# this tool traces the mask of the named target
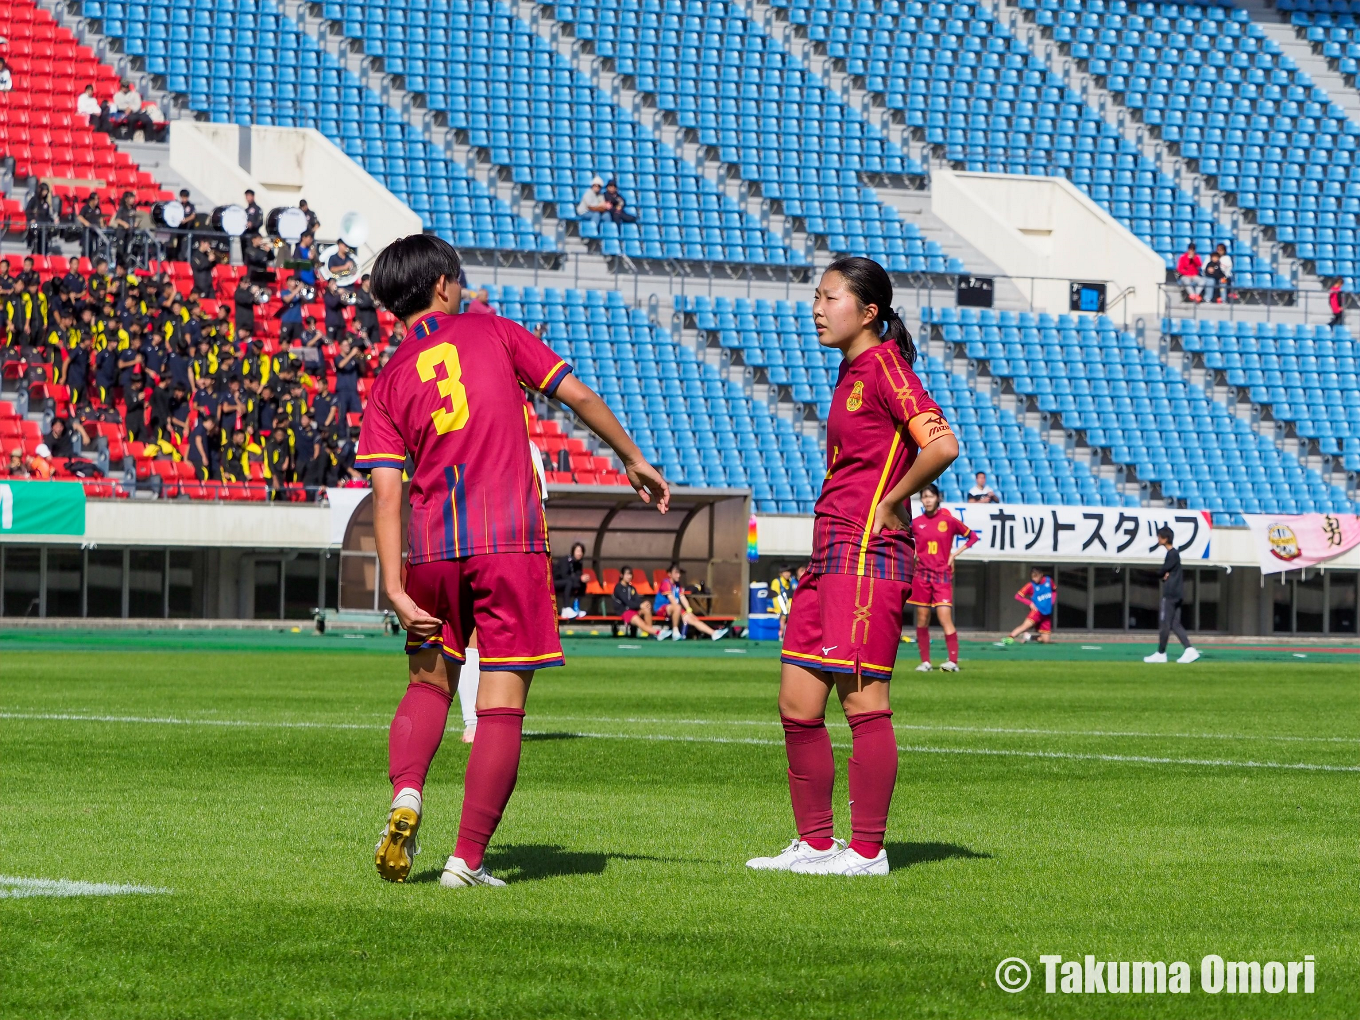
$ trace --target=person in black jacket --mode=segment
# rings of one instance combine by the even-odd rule
[[[1192,663],[1200,657],[1200,653],[1193,646],[1181,622],[1181,615],[1183,595],[1183,570],[1179,551],[1174,545],[1174,532],[1168,527],[1164,526],[1157,531],[1158,542],[1167,550],[1162,569],[1162,585],[1159,612],[1160,633],[1158,652],[1143,658],[1148,663],[1167,663],[1166,649],[1170,635],[1173,631],[1185,650],[1178,659],[1178,663]]]
[[[371,293],[371,277],[366,273],[362,278],[359,285],[351,291],[354,297],[355,316],[358,327],[366,336],[370,344],[376,344],[380,338],[379,324],[376,304]]]
[[[346,328],[344,309],[348,303],[345,295],[333,279],[327,282],[323,298],[325,309],[325,324],[327,338],[332,342],[338,342],[345,336]]]
[[[58,219],[61,204],[52,194],[49,185],[45,182],[39,184],[25,206],[25,214],[29,227],[29,250],[35,254],[46,255],[52,240],[52,230]]]
[[[202,297],[211,298],[214,294],[213,270],[217,260],[208,239],[200,238],[190,257],[190,264],[193,276],[193,287]]]
[[[258,234],[251,238],[243,254],[243,259],[248,271],[248,278],[253,285],[267,285],[273,282],[275,275],[269,267],[276,257],[267,237]]]
[[[577,541],[572,546],[569,554],[557,559],[553,566],[553,577],[558,607],[562,619],[570,619],[587,614],[580,609],[579,599],[585,595],[586,586],[582,578],[585,550],[585,545]]]
[[[249,283],[246,279],[242,279],[235,292],[234,297],[236,336],[238,340],[244,340],[246,334],[253,334],[255,330],[255,322],[256,288]]]
[[[633,571],[630,566],[622,566],[620,570],[620,578],[613,591],[612,599],[614,613],[620,616],[625,627],[633,626],[642,633],[663,641],[672,633],[669,627],[660,627],[653,623],[651,602],[642,598],[632,583]]]

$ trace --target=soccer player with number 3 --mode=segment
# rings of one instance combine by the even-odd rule
[[[469,634],[476,629],[482,671],[477,696],[476,737],[469,756],[457,842],[439,881],[448,888],[503,885],[483,865],[484,852],[516,785],[527,696],[535,669],[563,664],[542,495],[528,448],[524,388],[563,402],[618,454],[639,497],[666,512],[671,494],[662,474],[647,462],[603,400],[571,374],[571,366],[523,327],[495,315],[460,315],[459,256],[451,246],[433,235],[411,235],[394,241],[378,256],[372,271],[373,296],[407,325],[406,337],[376,380],[364,415],[356,465],[372,474],[376,542],[383,588],[406,633],[410,681],[389,733],[389,774],[395,795],[375,854],[378,873],[388,881],[405,882],[416,850],[426,774],[443,737]],[[403,469],[408,453],[414,461],[409,493],[408,557],[402,560]]]
[[[908,498],[933,480],[959,456],[955,437],[912,369],[916,354],[911,336],[892,306],[892,282],[883,267],[866,258],[841,258],[827,268],[816,291],[812,315],[820,344],[843,353],[827,425],[828,468],[815,511],[812,560],[794,596],[783,643],[779,709],[786,737],[790,793],[798,836],[781,854],[749,860],[750,868],[814,874],[884,875],[889,869],[883,840],[899,762],[888,692],[915,563]],[[847,767],[852,840],[846,846],[833,838],[834,756],[824,717],[831,690],[837,691],[851,729],[853,750]]]

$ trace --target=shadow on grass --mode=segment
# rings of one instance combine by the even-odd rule
[[[553,741],[581,739],[582,735],[578,733],[566,732],[524,732],[521,739],[525,742],[540,741]]]
[[[948,843],[930,842],[894,843],[885,844],[889,860],[890,868],[895,869],[956,858],[971,859],[990,859],[992,855],[975,851],[968,847]]]
[[[604,872],[610,860],[639,861],[679,864],[710,863],[689,859],[650,856],[634,854],[568,850],[558,845],[546,844],[514,844],[496,847],[488,851],[485,864],[494,875],[511,883],[571,875],[598,875]],[[409,881],[413,883],[437,882],[443,869],[433,868],[412,876]]]

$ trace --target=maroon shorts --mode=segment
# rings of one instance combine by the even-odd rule
[[[919,565],[914,575],[910,594],[907,600],[910,604],[927,607],[944,606],[952,606],[952,577],[946,572],[937,572],[921,569]]]
[[[909,582],[878,579],[846,574],[807,574],[793,595],[780,661],[832,673],[858,673],[868,679],[890,679],[901,638],[904,603],[910,588]]]
[[[445,622],[441,634],[422,643],[407,639],[407,654],[431,647],[439,647],[446,658],[463,663],[468,639],[475,628],[483,670],[528,670],[565,664],[557,626],[557,616],[550,557],[545,553],[488,553],[452,560],[440,560],[414,565],[407,570],[405,589],[420,608]]]
[[[1027,615],[1027,619],[1034,622],[1037,625],[1035,629],[1040,632],[1051,632],[1052,628],[1052,614],[1042,614],[1032,608]]]

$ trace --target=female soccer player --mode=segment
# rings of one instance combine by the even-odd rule
[[[979,537],[941,504],[940,492],[933,483],[921,489],[922,513],[912,521],[916,560],[909,604],[916,605],[916,630],[921,662],[917,672],[931,672],[929,625],[932,607],[937,614],[944,634],[948,657],[941,670],[951,672],[958,672],[958,640],[952,617],[952,585],[956,555],[977,542]],[[962,549],[955,550],[954,539],[956,535],[967,539]]]
[[[948,467],[959,456],[955,436],[911,369],[916,353],[910,334],[892,307],[892,283],[882,267],[867,258],[841,258],[827,268],[816,291],[812,315],[820,343],[843,353],[827,426],[828,471],[815,510],[812,560],[793,598],[783,649],[779,709],[785,731],[791,801],[799,835],[780,855],[749,860],[750,868],[818,874],[881,875],[889,871],[883,840],[899,760],[887,694],[915,561],[906,500]],[[853,751],[848,767],[852,838],[847,846],[833,839],[832,791],[836,766],[824,718],[827,700],[835,688],[852,729]]]
[[[1039,643],[1049,643],[1051,639],[1054,600],[1056,596],[1056,586],[1051,576],[1045,574],[1039,566],[1031,568],[1031,581],[1022,587],[1015,595],[1016,600],[1029,607],[1027,617],[1002,642],[1007,645],[1014,644],[1017,639],[1030,640],[1029,630],[1034,627]]]

